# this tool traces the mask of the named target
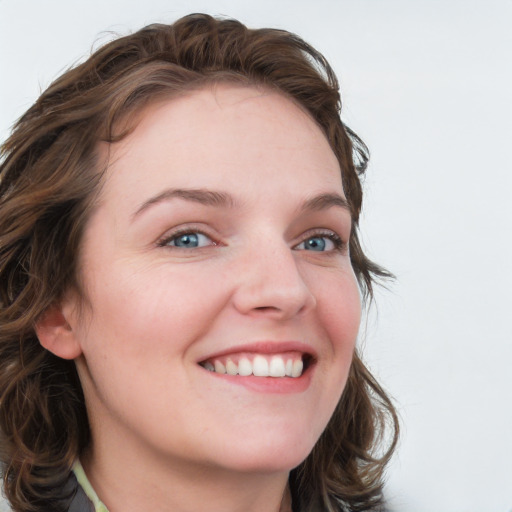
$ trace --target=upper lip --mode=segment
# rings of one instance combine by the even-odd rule
[[[315,359],[317,358],[316,352],[309,344],[297,341],[257,341],[230,347],[210,354],[202,358],[197,362],[200,362],[222,357],[243,352],[265,354],[279,354],[287,352],[300,352]]]

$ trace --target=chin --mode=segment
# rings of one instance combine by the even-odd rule
[[[289,472],[303,462],[313,449],[314,443],[306,442],[283,442],[266,442],[260,438],[259,442],[252,445],[245,443],[243,447],[230,446],[228,457],[223,457],[223,465],[239,472],[270,473],[279,472]]]

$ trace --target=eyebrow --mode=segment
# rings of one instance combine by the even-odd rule
[[[178,198],[194,202],[208,206],[217,206],[232,208],[237,204],[233,196],[225,192],[202,189],[177,189],[174,188],[166,190],[144,202],[135,212],[132,217],[132,220],[146,210],[152,206],[171,199]],[[301,206],[300,211],[322,211],[334,207],[339,207],[351,213],[351,209],[349,204],[345,198],[338,194],[334,193],[323,193],[309,199]]]
[[[324,193],[313,197],[305,202],[301,209],[303,211],[322,211],[328,209],[332,207],[340,207],[347,211],[351,214],[352,212],[351,208],[348,202],[345,198],[340,195],[336,193]]]
[[[174,198],[178,198],[202,204],[208,206],[220,206],[232,208],[235,204],[234,198],[228,193],[203,189],[168,189],[146,201],[137,209],[133,215],[133,219],[152,206],[159,203],[170,200]]]

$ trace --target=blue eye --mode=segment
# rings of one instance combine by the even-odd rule
[[[186,233],[182,233],[175,235],[170,238],[166,239],[161,245],[174,247],[185,248],[196,248],[203,247],[209,245],[213,245],[211,239],[205,235],[197,232],[188,232]]]
[[[321,251],[325,251],[327,243],[325,237],[311,237],[304,242],[304,250]]]
[[[333,233],[328,235],[317,235],[309,237],[295,247],[295,249],[299,250],[303,250],[321,252],[331,251],[342,247],[343,243],[339,237]]]

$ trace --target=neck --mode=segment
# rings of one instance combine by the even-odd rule
[[[180,460],[171,460],[167,457],[159,460],[150,460],[145,455],[126,452],[116,453],[114,458],[110,450],[103,450],[93,446],[84,456],[82,461],[87,475],[93,487],[110,512],[131,512],[154,509],[163,512],[194,512],[205,510],[212,512],[291,512],[291,500],[287,484],[288,472],[242,472]]]

